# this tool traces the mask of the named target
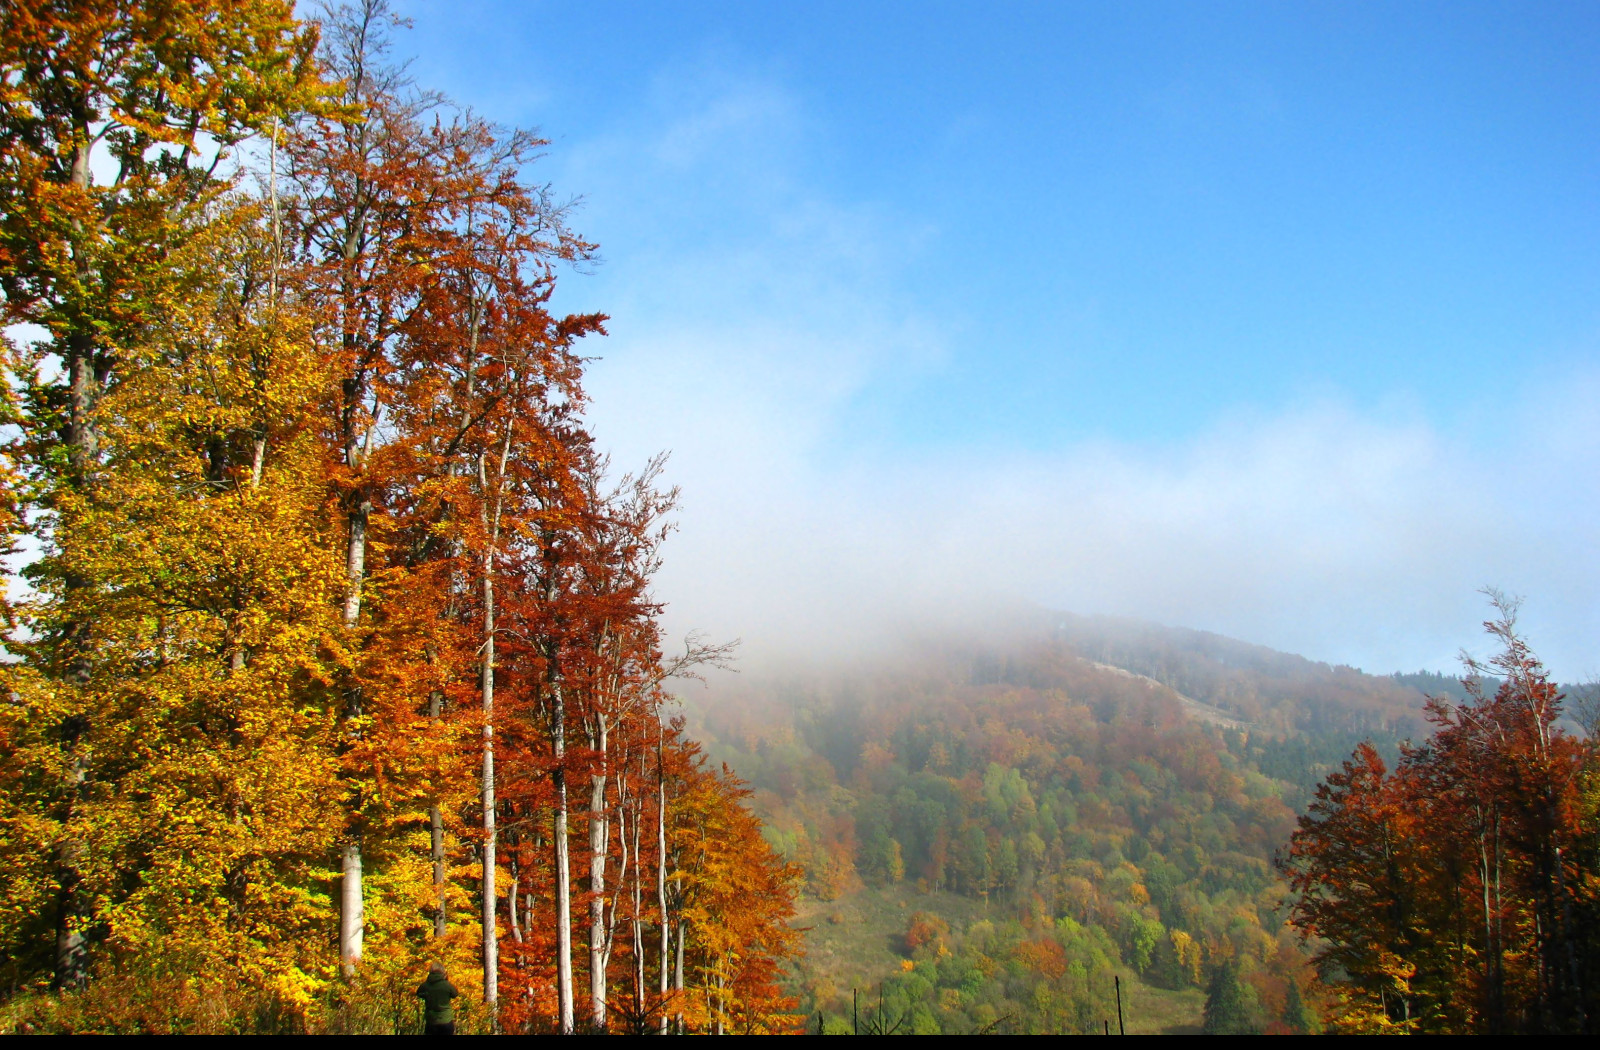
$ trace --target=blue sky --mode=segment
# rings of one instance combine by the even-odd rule
[[[685,491],[683,525],[661,583],[676,620],[772,648],[830,646],[1008,598],[1185,623],[1376,670],[1446,664],[1458,646],[1474,647],[1483,583],[1526,594],[1533,638],[1568,677],[1600,670],[1600,560],[1594,552],[1600,433],[1600,8],[1592,4],[589,4],[405,3],[418,78],[501,122],[540,126],[553,145],[533,175],[586,200],[576,223],[603,245],[604,265],[564,281],[562,304],[615,317],[593,376],[595,427],[626,462],[666,446]]]

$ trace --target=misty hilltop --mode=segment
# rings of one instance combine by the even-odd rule
[[[720,711],[723,701],[751,690],[782,697],[802,708],[821,707],[848,719],[847,708],[869,711],[879,702],[917,690],[929,703],[976,689],[1007,686],[1065,693],[1075,701],[1089,703],[1102,721],[1133,711],[1274,735],[1330,731],[1404,736],[1422,727],[1422,708],[1429,694],[1459,693],[1460,682],[1443,674],[1373,674],[1351,667],[1324,663],[1210,632],[1121,617],[1089,616],[1037,609],[1014,611],[975,630],[909,638],[874,655],[842,661],[788,662],[781,670],[761,668],[713,683],[704,699],[697,688],[683,691],[692,710]]]
[[[1340,729],[1402,732],[1418,727],[1426,692],[1406,676],[1370,674],[1348,666],[1327,664],[1210,632],[1165,626],[1132,619],[1056,614],[1052,639],[1083,659],[1139,676],[1176,694],[1182,700],[1211,706],[1250,726],[1271,731]],[[1439,675],[1439,683],[1454,681]]]

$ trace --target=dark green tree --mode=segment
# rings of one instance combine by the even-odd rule
[[[1235,964],[1227,962],[1215,969],[1208,987],[1203,1026],[1203,1034],[1260,1034],[1262,1029],[1259,1022],[1256,998],[1252,990],[1241,982]]]
[[[1298,982],[1292,979],[1288,982],[1282,1019],[1284,1025],[1296,1034],[1315,1034],[1319,1029],[1318,1019],[1314,1010],[1305,1002]]]

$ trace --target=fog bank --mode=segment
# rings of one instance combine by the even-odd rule
[[[591,374],[594,429],[623,467],[670,448],[669,480],[682,486],[681,532],[671,540],[658,586],[672,630],[742,638],[747,663],[867,652],[911,633],[972,628],[1021,603],[1199,628],[1374,672],[1453,668],[1460,647],[1482,651],[1483,585],[1527,596],[1525,624],[1539,652],[1569,682],[1600,670],[1600,558],[1594,541],[1600,462],[1600,368],[1545,368],[1443,416],[1403,388],[1379,394],[1311,384],[1265,402],[1240,375],[1237,400],[1198,404],[1198,426],[1130,417],[1122,439],[1022,420],[973,432],[983,403],[915,407],[921,378],[981,366],[989,350],[981,310],[950,287],[947,312],[908,292],[939,231],[869,203],[842,201],[807,183],[805,153],[817,129],[800,102],[768,82],[690,71],[642,109],[638,124],[564,146],[557,180],[589,195],[579,224],[606,247],[598,274],[566,281],[563,304],[613,315]],[[1042,393],[1066,419],[1092,405],[1097,419],[1123,412],[1090,377],[1066,370]],[[1082,333],[1062,329],[1058,345],[1033,349],[1069,362],[1086,350]],[[909,415],[925,421],[914,434],[898,423]]]

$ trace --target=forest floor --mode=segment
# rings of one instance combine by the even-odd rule
[[[920,892],[904,885],[881,888],[864,887],[832,901],[805,896],[798,903],[796,925],[803,927],[806,956],[804,969],[811,974],[826,974],[835,988],[847,998],[854,988],[866,1003],[884,978],[900,970],[906,957],[904,936],[911,915],[919,911],[937,914],[959,930],[985,916],[985,902],[946,892]],[[1124,1014],[1128,1034],[1199,1034],[1205,997],[1199,989],[1169,990],[1146,985],[1131,973],[1123,976]]]

